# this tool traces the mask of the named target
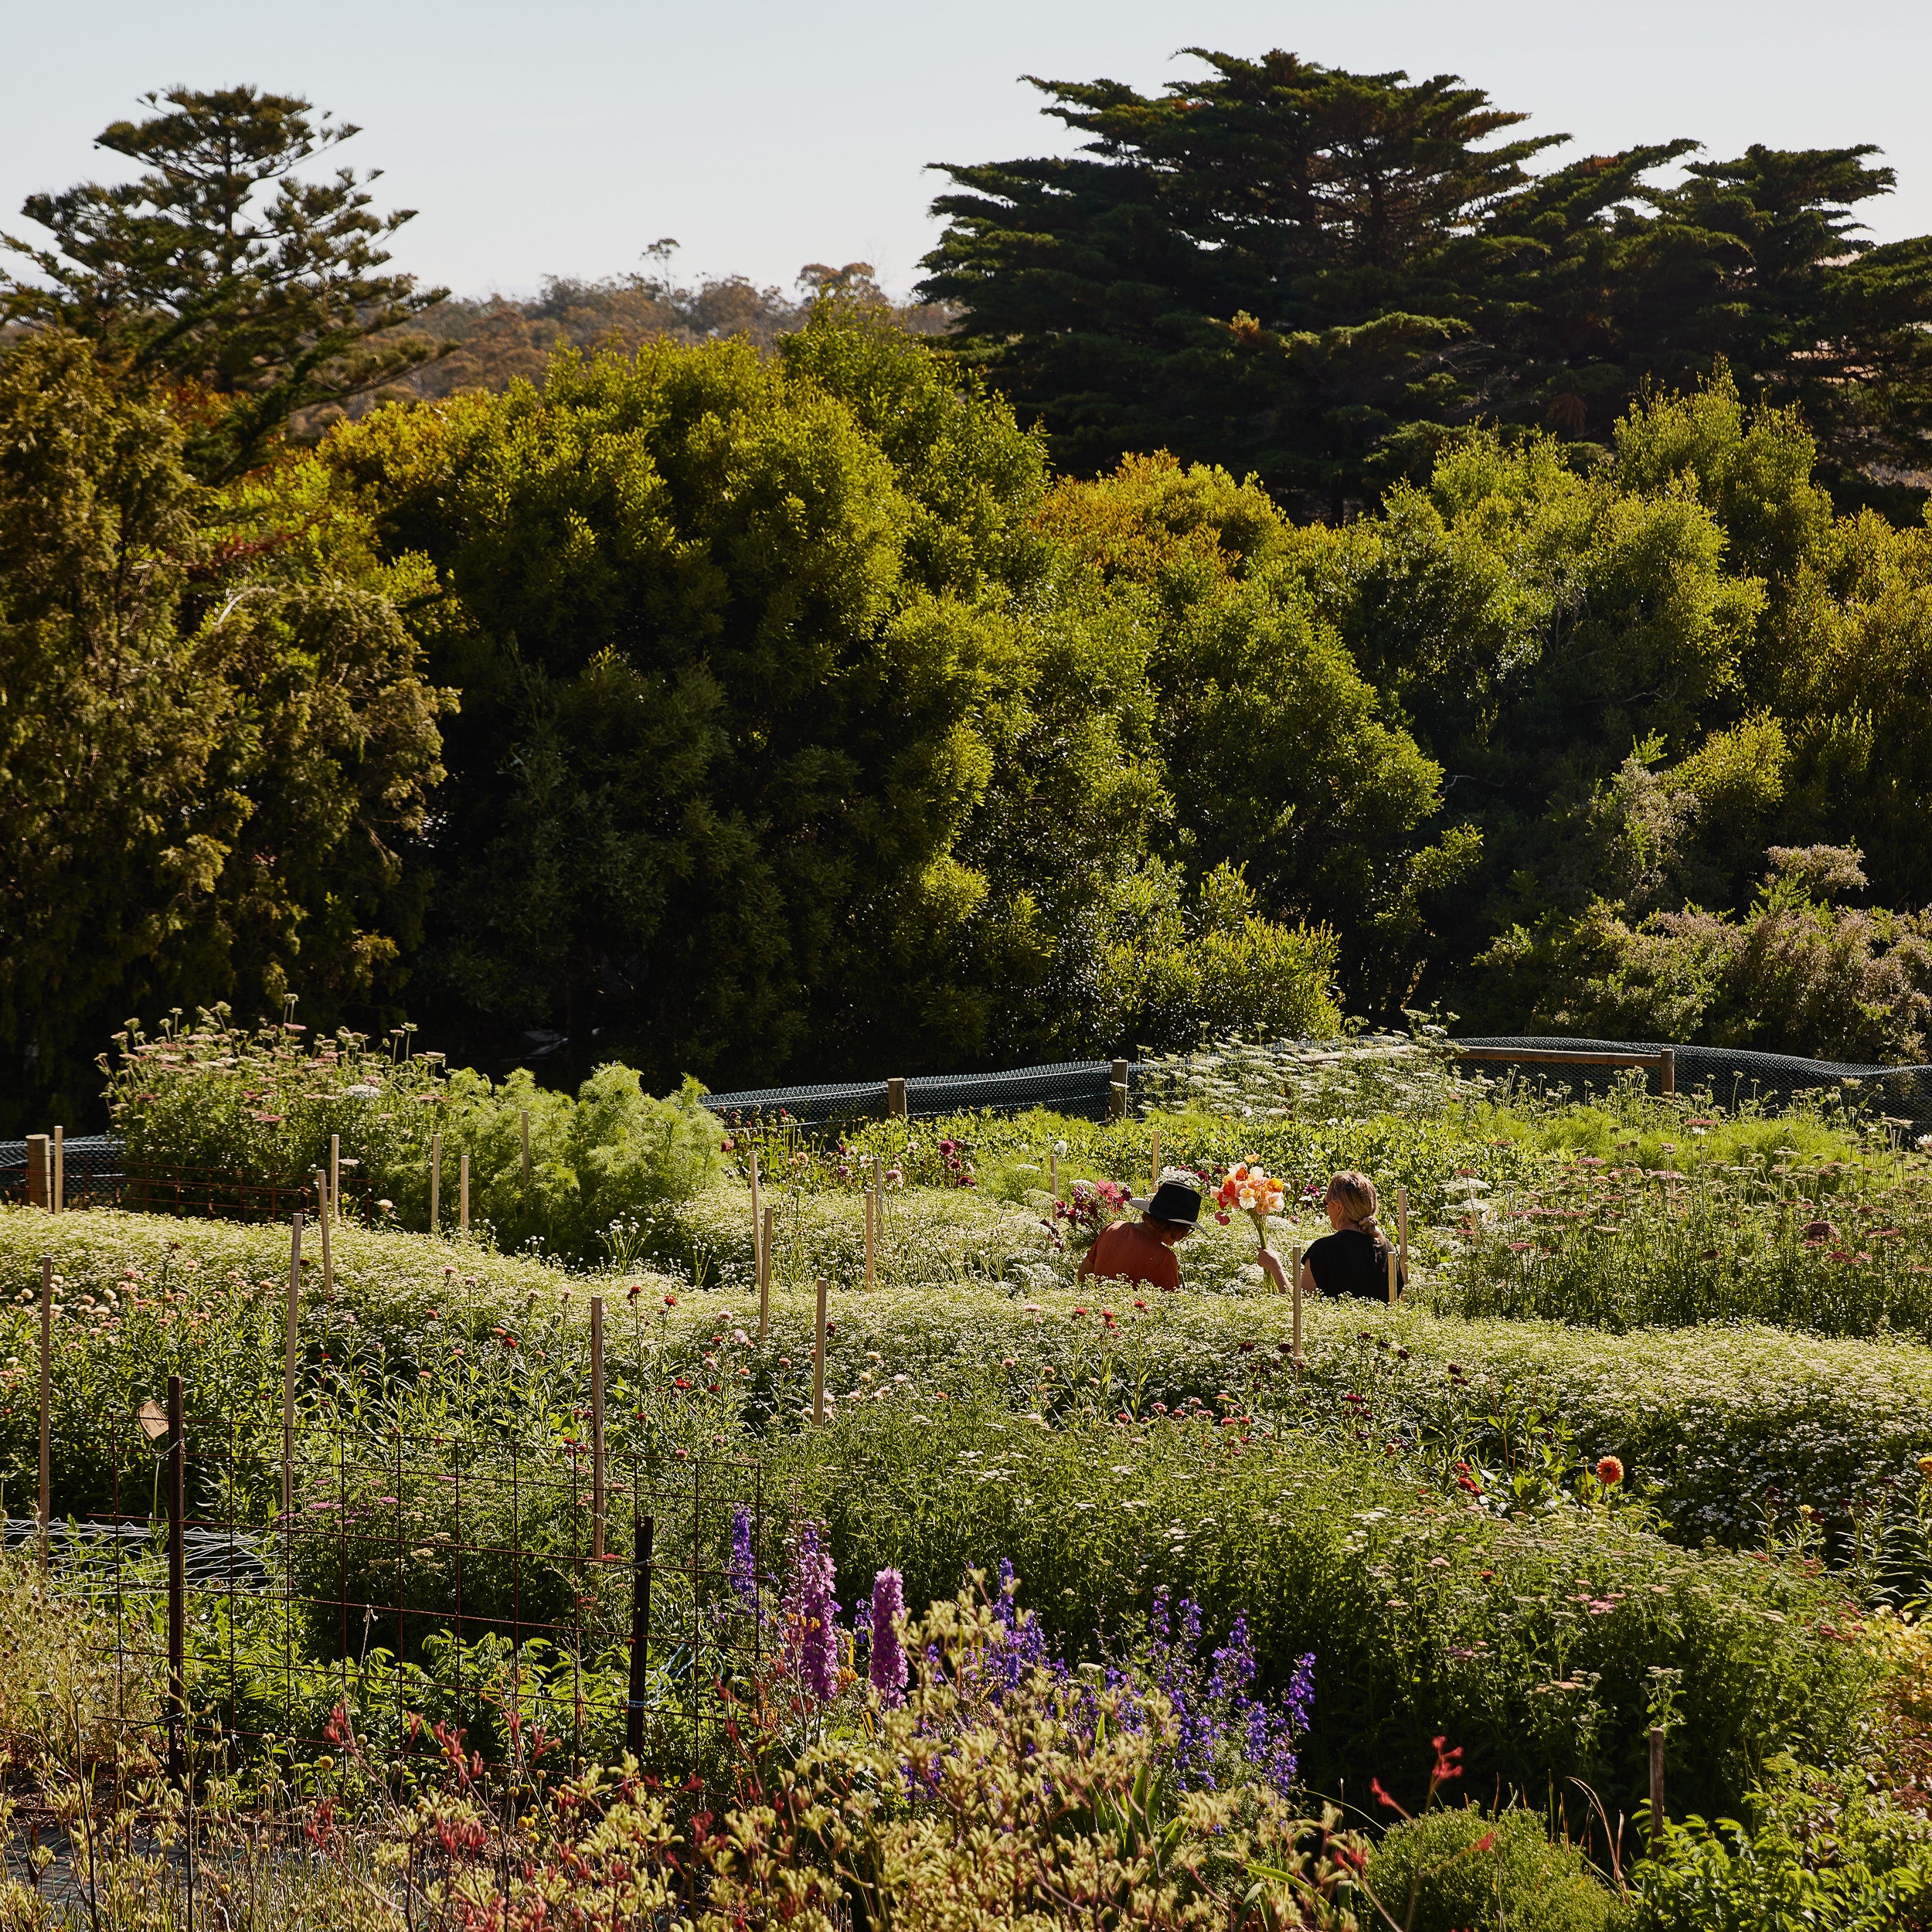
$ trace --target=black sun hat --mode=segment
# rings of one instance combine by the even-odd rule
[[[1197,1226],[1202,1199],[1199,1190],[1175,1180],[1162,1180],[1151,1197],[1131,1199],[1128,1205],[1154,1219],[1173,1225],[1192,1228]]]

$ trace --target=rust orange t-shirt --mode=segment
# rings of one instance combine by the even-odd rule
[[[1179,1284],[1179,1261],[1172,1249],[1144,1222],[1117,1221],[1100,1231],[1080,1265],[1080,1276],[1140,1281],[1163,1290],[1178,1290]]]

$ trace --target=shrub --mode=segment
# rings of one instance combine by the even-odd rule
[[[1624,1903],[1594,1876],[1578,1850],[1551,1843],[1541,1816],[1515,1806],[1493,1814],[1474,1804],[1466,1807],[1433,1809],[1390,1828],[1371,1855],[1367,1873],[1370,1889],[1405,1932],[1621,1932],[1632,1920]]]

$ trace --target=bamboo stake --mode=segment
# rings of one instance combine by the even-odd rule
[[[1387,1300],[1389,1306],[1394,1307],[1398,1298],[1397,1255],[1393,1246],[1387,1251]]]
[[[469,1232],[470,1156],[466,1151],[460,1157],[459,1206],[459,1234],[466,1240]]]
[[[1156,1128],[1151,1130],[1150,1176],[1149,1192],[1150,1195],[1158,1187],[1161,1169],[1159,1130]]]
[[[39,1365],[39,1520],[41,1561],[44,1570],[50,1564],[51,1493],[51,1423],[50,1389],[53,1274],[51,1255],[43,1255],[42,1260]]]
[[[767,1343],[769,1326],[774,1223],[776,1209],[767,1205],[764,1210],[762,1241],[759,1245],[758,1276],[760,1292],[760,1344],[761,1348]]]
[[[332,1134],[330,1144],[328,1218],[334,1219],[339,1212],[340,1169],[341,1165],[339,1134]]]
[[[815,1425],[821,1425],[824,1420],[824,1389],[827,1309],[827,1278],[821,1274],[817,1282],[817,1301],[813,1370],[813,1420]]]
[[[1060,1198],[1059,1171],[1059,1148],[1056,1142],[1049,1150],[1049,1192],[1053,1202],[1056,1204]]]
[[[287,1300],[284,1376],[284,1427],[282,1466],[282,1513],[285,1532],[293,1538],[292,1489],[293,1427],[296,1378],[303,1214],[298,1209],[293,1216],[290,1269]]]
[[[591,1437],[593,1489],[593,1560],[601,1561],[604,1555],[607,1506],[604,1444],[604,1300],[600,1297],[590,1300],[591,1399]]]
[[[865,1287],[870,1291],[876,1286],[875,1245],[875,1226],[876,1212],[876,1203],[872,1191],[869,1189],[865,1192]]]
[[[519,1110],[522,1189],[527,1202],[531,1184],[531,1160],[529,1140],[529,1118],[528,1109]]]
[[[1303,1250],[1298,1244],[1291,1250],[1292,1341],[1293,1359],[1297,1381],[1301,1379],[1304,1364],[1303,1340],[1303,1292],[1301,1279],[1303,1265]]]
[[[434,1133],[432,1136],[430,1155],[429,1230],[432,1235],[437,1233],[440,1216],[440,1135]]]
[[[53,1172],[51,1192],[51,1210],[56,1214],[64,1212],[64,1127],[57,1124],[53,1130]]]

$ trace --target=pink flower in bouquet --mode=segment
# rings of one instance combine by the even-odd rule
[[[1215,1198],[1223,1209],[1238,1209],[1248,1214],[1255,1223],[1260,1247],[1267,1249],[1266,1223],[1268,1216],[1281,1212],[1284,1199],[1281,1182],[1259,1165],[1239,1162],[1225,1173]]]

